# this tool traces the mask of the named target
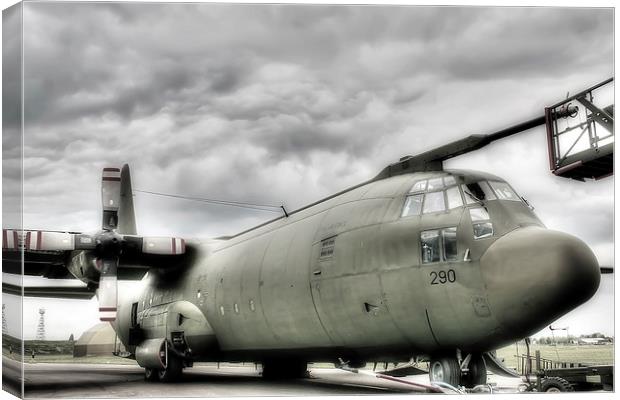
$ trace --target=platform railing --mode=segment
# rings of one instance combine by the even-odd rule
[[[544,370],[560,368],[573,368],[589,366],[591,364],[572,362],[553,360],[541,357],[538,350],[535,355],[526,355],[528,354],[514,355],[517,359],[517,372],[521,375],[529,375],[541,370]]]

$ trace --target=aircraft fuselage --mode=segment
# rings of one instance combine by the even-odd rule
[[[399,175],[362,185],[257,228],[225,240],[187,241],[195,256],[181,274],[151,273],[145,278],[142,292],[119,294],[118,320],[113,324],[125,346],[135,352],[132,336],[139,329],[143,338],[183,338],[196,360],[260,360],[267,357],[294,355],[308,361],[360,360],[365,361],[407,360],[415,356],[426,356],[456,349],[466,352],[486,352],[531,334],[593,296],[600,278],[596,259],[588,247],[575,237],[546,229],[527,204],[500,177],[469,171],[439,171]]]

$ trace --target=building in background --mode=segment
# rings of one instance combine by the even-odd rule
[[[116,351],[125,351],[125,349],[117,338],[114,331],[109,323],[100,323],[85,331],[75,343],[73,353],[74,357],[81,357],[99,355],[111,355]]]

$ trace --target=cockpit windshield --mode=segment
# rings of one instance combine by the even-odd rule
[[[414,182],[406,198],[401,215],[403,217],[434,213],[447,211],[467,205],[484,205],[484,201],[497,200],[522,201],[520,197],[506,182],[481,180],[481,181],[464,184],[458,184],[454,176],[447,176],[425,179]]]

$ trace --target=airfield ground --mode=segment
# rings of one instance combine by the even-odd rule
[[[536,350],[541,351],[541,357],[551,360],[573,363],[584,363],[600,365],[605,365],[614,364],[614,345],[539,345],[533,344],[530,351],[533,356]],[[37,355],[33,358],[26,353],[25,362],[30,363],[68,363],[119,364],[134,365],[136,361],[113,356],[95,356],[74,358],[71,354],[63,354],[55,355],[51,354]],[[497,350],[497,356],[504,361],[506,365],[512,368],[516,368],[517,358],[517,354],[525,354],[527,348],[522,344],[518,346],[514,344]],[[2,356],[17,359],[9,354],[8,349],[3,348]],[[315,367],[331,367],[331,364],[316,364]]]
[[[426,392],[412,386],[348,372],[332,368],[310,368],[310,378],[284,381],[267,381],[261,378],[257,369],[250,365],[222,366],[218,367],[212,364],[198,364],[184,372],[182,382],[168,384],[144,382],[143,370],[136,365],[33,363],[25,365],[25,398],[91,398],[114,397],[126,398],[135,397],[222,397],[273,396],[371,395],[422,394]],[[520,379],[506,378],[490,376],[497,390],[505,393],[516,392]],[[5,359],[6,367],[3,383],[5,390],[12,379],[19,376],[20,363]],[[428,374],[405,378],[411,382],[428,384]]]
[[[155,384],[143,382],[143,371],[134,361],[111,356],[74,358],[67,356],[40,355],[34,358],[26,357],[25,372],[26,397],[33,398],[61,397],[65,398],[120,397],[215,397],[248,396],[279,396],[385,394],[414,394],[423,392],[410,386],[338,370],[327,364],[316,364],[311,366],[311,379],[283,382],[264,381],[253,364],[223,364],[218,368],[217,364],[197,363],[194,368],[185,370],[183,381],[177,384]],[[540,350],[543,358],[573,362],[585,362],[599,364],[613,364],[613,345],[599,346],[539,346],[533,345],[531,351]],[[21,368],[19,363],[9,359],[8,352],[3,352],[3,389],[17,388]],[[505,393],[516,393],[521,380],[501,377],[490,374],[489,381],[494,384],[497,391]],[[498,356],[505,359],[507,366],[516,365],[516,345],[498,350]],[[404,378],[416,383],[428,383],[428,374]],[[520,345],[518,353],[525,353],[525,347]]]

